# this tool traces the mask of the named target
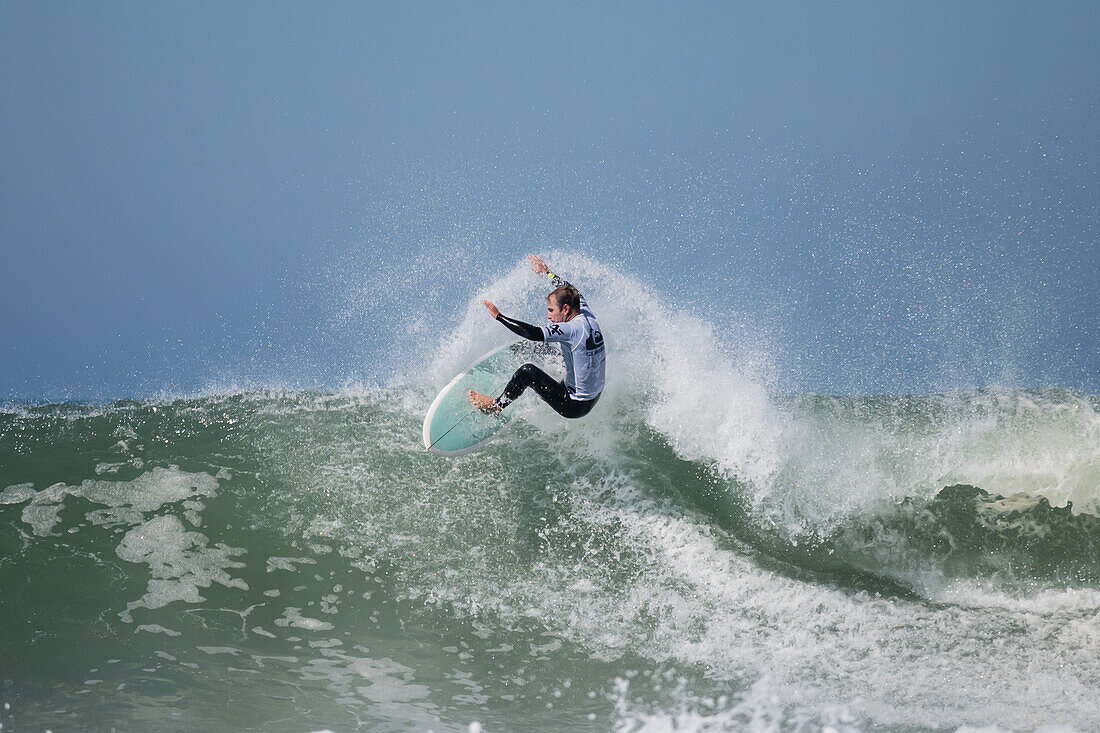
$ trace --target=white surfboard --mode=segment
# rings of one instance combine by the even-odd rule
[[[426,413],[423,426],[423,440],[426,448],[439,455],[457,456],[479,449],[494,438],[499,430],[506,425],[514,414],[514,407],[495,415],[486,414],[477,409],[469,402],[468,391],[472,389],[493,397],[498,396],[517,368],[525,362],[534,362],[549,372],[561,370],[560,351],[540,342],[520,341],[502,346],[484,355],[457,376],[440,391]]]

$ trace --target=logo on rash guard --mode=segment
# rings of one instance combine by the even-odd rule
[[[559,325],[554,322],[550,327],[550,333],[553,335],[562,335],[562,331]]]
[[[601,331],[595,329],[589,336],[586,341],[585,347],[589,352],[603,348],[603,337]]]

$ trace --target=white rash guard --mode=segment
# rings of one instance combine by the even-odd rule
[[[603,336],[595,317],[583,296],[580,296],[581,311],[570,321],[559,323],[551,322],[540,326],[545,341],[560,343],[566,370],[566,387],[571,397],[576,400],[591,400],[599,396],[605,385],[605,362],[606,352]],[[561,279],[552,276],[556,283]]]

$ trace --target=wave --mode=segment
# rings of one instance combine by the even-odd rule
[[[641,710],[625,691],[643,683],[636,678],[615,693],[633,720],[685,703],[681,718],[690,720],[715,693],[713,680],[741,680],[745,690],[781,695],[780,717],[810,710],[817,720],[845,719],[830,705],[841,699],[858,718],[889,725],[1040,724],[1071,700],[1077,723],[1100,722],[1100,709],[1065,669],[1069,657],[1083,675],[1098,671],[1088,643],[1100,590],[1100,399],[1061,389],[989,389],[938,395],[866,396],[780,395],[771,386],[765,340],[732,342],[701,318],[678,311],[628,277],[581,257],[560,255],[554,263],[583,285],[608,337],[610,379],[603,399],[588,419],[566,422],[529,396],[512,406],[521,417],[485,451],[455,459],[430,455],[419,445],[420,419],[436,389],[461,367],[508,336],[472,304],[420,375],[408,381],[335,393],[262,390],[104,404],[19,407],[0,412],[0,513],[20,534],[5,534],[1,570],[54,555],[60,541],[87,556],[109,556],[146,569],[147,578],[109,603],[119,621],[169,633],[157,610],[236,592],[252,599],[267,572],[295,572],[308,584],[318,565],[346,565],[372,580],[358,594],[379,593],[477,629],[579,648],[599,661],[642,659],[692,668],[692,699],[669,702],[655,676]],[[542,292],[518,267],[481,293],[520,318]],[[289,606],[267,626],[321,631],[332,622],[306,606]],[[1043,629],[1041,641],[1019,630],[1021,612]],[[270,551],[256,534],[282,538],[289,550]],[[978,689],[960,683],[994,674],[1000,684]],[[747,711],[748,697],[730,702],[737,716]],[[1031,672],[1022,673],[1011,660],[1027,656]],[[1026,702],[1005,708],[1006,695]],[[908,685],[918,671],[924,686]]]
[[[880,580],[923,597],[933,597],[954,579],[970,578],[1000,589],[1095,585],[1100,569],[1093,520],[1100,511],[1100,398],[1064,389],[985,389],[952,394],[888,396],[774,395],[768,386],[767,358],[758,351],[732,348],[703,319],[673,310],[635,281],[584,258],[559,255],[563,270],[578,272],[609,336],[611,378],[599,410],[588,420],[566,423],[529,397],[515,407],[525,419],[498,447],[473,461],[493,460],[519,482],[536,454],[554,456],[553,474],[599,498],[627,473],[644,478],[643,494],[668,500],[684,511],[695,511],[760,555],[859,584]],[[0,417],[6,467],[0,481],[9,503],[68,479],[70,496],[94,496],[99,479],[133,474],[135,481],[183,461],[216,472],[224,469],[214,448],[230,442],[281,457],[272,463],[253,455],[249,473],[282,475],[288,483],[316,483],[295,475],[315,454],[354,477],[383,486],[394,480],[377,466],[405,465],[399,485],[432,486],[437,482],[433,460],[421,454],[413,433],[425,402],[456,370],[507,336],[473,303],[422,375],[413,382],[334,393],[259,390],[163,400],[8,408]],[[519,312],[541,293],[519,267],[484,291],[508,312]],[[96,453],[93,475],[37,472],[20,458],[33,455],[35,465],[76,465],[75,454]],[[367,421],[355,438],[331,433],[322,425]],[[147,448],[168,442],[174,447],[171,459],[149,457]],[[450,462],[445,475],[465,469],[463,461]]]

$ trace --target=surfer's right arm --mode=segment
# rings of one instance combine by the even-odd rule
[[[526,339],[536,341],[545,341],[542,329],[536,326],[510,318],[501,314],[494,304],[486,299],[480,301],[487,309],[492,317],[514,333]]]
[[[528,255],[527,258],[533,271],[537,274],[543,275],[550,279],[555,288],[570,284],[567,281],[551,272],[546,264],[537,255]]]
[[[551,272],[546,264],[537,255],[528,255],[527,258],[533,271],[537,274],[543,275],[549,279],[555,289],[564,286],[568,286],[576,290],[576,287],[558,275]],[[583,309],[588,307],[583,295],[578,290],[577,292]]]

